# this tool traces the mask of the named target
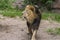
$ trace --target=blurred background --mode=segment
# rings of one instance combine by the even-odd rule
[[[39,28],[37,36],[38,36],[37,39],[40,40],[60,40],[60,0],[0,0],[0,40],[28,40],[27,29],[26,23],[24,19],[23,21],[21,17],[22,17],[22,11],[25,9],[26,5],[30,4],[31,5],[37,5],[39,8],[42,14],[42,18],[40,27]]]

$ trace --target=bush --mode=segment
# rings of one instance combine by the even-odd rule
[[[0,9],[3,9],[12,8],[11,3],[15,0],[0,0]]]
[[[45,7],[49,10],[51,10],[51,7],[52,3],[56,0],[24,0],[25,5],[29,4],[34,5],[38,5],[40,7],[44,7],[45,9]]]

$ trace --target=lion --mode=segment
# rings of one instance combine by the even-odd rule
[[[39,6],[27,5],[25,9],[22,13],[23,13],[23,17],[26,19],[28,30],[29,33],[27,33],[31,36],[31,40],[36,40],[36,37],[37,31],[39,27],[41,19],[41,13],[38,7]]]

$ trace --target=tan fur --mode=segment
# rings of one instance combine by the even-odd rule
[[[36,38],[37,30],[34,30],[32,37],[32,39],[30,40],[36,40]]]

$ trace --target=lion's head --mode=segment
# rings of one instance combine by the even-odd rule
[[[27,5],[25,9],[22,13],[23,13],[23,17],[29,22],[32,23],[35,18],[38,17],[35,11],[35,7],[31,5]]]

